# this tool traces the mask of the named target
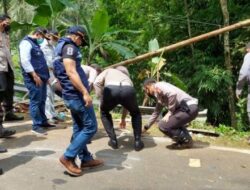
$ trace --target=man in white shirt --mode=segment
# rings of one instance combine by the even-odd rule
[[[236,86],[236,98],[239,99],[240,99],[241,94],[244,86],[247,82],[248,86],[248,93],[247,102],[247,106],[248,120],[250,125],[250,122],[250,88],[250,42],[246,44],[246,54],[245,54],[243,63],[241,67],[238,79]],[[249,137],[248,143],[250,144],[250,139]]]
[[[55,46],[59,38],[58,33],[55,31],[48,31],[47,35],[46,33],[46,37],[43,41],[40,46],[42,51],[43,51],[49,71],[50,77],[47,84],[47,95],[45,107],[45,113],[50,123],[57,123],[57,121],[62,120],[58,117],[58,113],[56,112],[54,104],[55,104],[55,93],[56,87],[59,87],[60,88],[60,84],[54,75],[53,71],[54,69],[53,65],[53,61],[55,57]]]

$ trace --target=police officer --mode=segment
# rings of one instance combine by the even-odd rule
[[[4,15],[0,16],[0,138],[8,137],[14,134],[15,134],[15,130],[10,130],[4,129],[3,124],[4,113],[3,110],[2,102],[7,100],[6,98],[11,101],[7,101],[12,105],[10,106],[9,107],[11,109],[6,109],[8,106],[6,107],[5,105],[5,111],[10,111],[9,115],[13,115],[12,111],[13,95],[14,94],[13,87],[14,83],[13,64],[11,58],[9,37],[8,33],[10,21],[10,17],[6,16],[7,15]],[[7,150],[4,148],[0,148],[0,152],[4,152]]]
[[[114,129],[112,118],[110,111],[115,108],[120,103],[125,109],[122,116],[122,126],[125,122],[126,112],[127,109],[129,111],[132,118],[132,125],[134,132],[134,136],[135,140],[134,147],[136,151],[140,151],[145,146],[141,140],[141,127],[142,123],[141,118],[141,114],[137,103],[135,90],[132,82],[129,76],[128,70],[122,66],[118,66],[120,67],[107,69],[100,73],[96,79],[94,83],[94,87],[97,95],[100,99],[101,120],[106,131],[110,139],[108,143],[113,149],[118,149],[118,144],[116,136]]]
[[[165,134],[171,138],[176,142],[170,148],[191,148],[193,144],[192,138],[189,134],[186,128],[188,123],[195,119],[198,114],[198,100],[192,97],[182,90],[171,84],[166,82],[157,82],[153,79],[148,79],[144,81],[144,90],[148,96],[156,99],[157,103],[154,111],[149,120],[147,125],[144,126],[144,131],[148,130],[153,124],[156,120],[160,114],[161,110],[165,107],[169,110],[167,113],[158,124],[160,130]]]
[[[67,32],[67,36],[60,39],[59,40],[55,50],[56,54],[56,60],[53,62],[54,66],[54,71],[55,75],[61,83],[62,89],[62,96],[67,107],[70,109],[73,121],[73,137],[70,144],[65,152],[63,156],[60,157],[60,161],[71,175],[78,176],[82,174],[82,170],[88,167],[94,167],[99,166],[103,164],[103,160],[94,160],[87,147],[87,144],[96,132],[97,130],[97,123],[96,118],[92,104],[92,99],[89,94],[89,86],[87,78],[81,66],[82,57],[79,46],[85,46],[87,37],[84,28],[80,26],[71,26]],[[75,163],[75,160],[77,155],[81,161],[80,169]]]
[[[10,41],[9,37],[10,27],[11,18],[9,16],[5,15],[1,15],[0,18],[0,72],[1,78],[0,83],[4,83],[5,81],[5,88],[3,98],[3,106],[5,113],[5,121],[11,121],[24,120],[23,116],[19,116],[13,113],[13,106],[14,86],[14,66],[11,58],[10,45]],[[0,108],[2,111],[1,104],[2,100],[1,102],[0,100]],[[2,115],[1,112],[0,115]]]
[[[20,43],[19,48],[20,58],[20,62],[25,85],[29,91],[30,105],[30,114],[33,122],[32,127],[32,132],[38,135],[47,135],[47,131],[43,128],[55,127],[54,125],[50,125],[47,120],[45,113],[46,88],[46,85],[49,78],[49,72],[44,55],[40,48],[40,44],[42,43],[45,36],[45,30],[41,28],[36,28],[36,30],[30,35],[24,37]]]

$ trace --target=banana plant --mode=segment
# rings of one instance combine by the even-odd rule
[[[117,36],[122,33],[124,34],[129,33],[137,34],[140,31],[122,30],[114,30],[109,24],[109,17],[107,12],[105,8],[99,8],[101,9],[95,11],[94,15],[91,21],[89,22],[83,17],[86,28],[89,38],[89,48],[87,62],[89,63],[93,60],[97,53],[100,53],[104,59],[107,59],[108,53],[110,50],[114,51],[126,59],[134,57],[135,55],[134,51],[130,50],[138,48],[136,45],[126,40],[121,40],[117,39]]]
[[[59,13],[64,10],[67,6],[72,6],[72,1],[68,0],[25,0],[27,3],[35,7],[35,14],[33,18],[32,23],[36,24],[37,25],[46,27],[47,25],[51,23],[51,28],[55,29],[55,22]]]

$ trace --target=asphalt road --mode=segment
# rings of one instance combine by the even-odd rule
[[[145,143],[145,150],[138,152],[133,151],[133,138],[128,131],[119,132],[119,142],[120,148],[117,150],[113,150],[107,146],[108,139],[103,129],[99,130],[89,147],[94,156],[105,161],[105,165],[95,169],[84,171],[84,175],[77,177],[71,177],[64,172],[64,168],[60,164],[58,159],[63,153],[69,142],[72,128],[63,126],[57,128],[48,132],[48,136],[44,137],[38,137],[32,134],[30,122],[8,123],[4,125],[8,128],[12,128],[17,130],[15,137],[7,139],[0,139],[0,146],[8,147],[8,152],[0,155],[0,168],[3,168],[4,174],[0,176],[0,190],[73,190],[77,189],[92,190],[128,190],[132,189],[145,190],[205,190],[209,189],[216,190],[250,190],[250,150],[233,149],[221,147],[213,147],[205,142],[195,142],[195,148],[187,150],[170,150],[166,146],[172,143],[169,138],[152,138],[148,137],[143,139]]]

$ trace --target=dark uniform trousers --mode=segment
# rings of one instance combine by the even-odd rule
[[[141,114],[137,103],[135,89],[131,86],[121,86],[109,85],[105,87],[104,86],[103,95],[100,106],[101,112],[101,119],[104,127],[108,135],[111,139],[116,139],[116,135],[114,129],[113,123],[112,116],[109,112],[119,104],[129,111],[132,119],[132,125],[134,133],[134,137],[136,138],[140,138],[141,136],[141,127],[142,123]]]
[[[12,70],[9,65],[8,72],[0,72],[0,124],[2,124],[3,120],[3,107],[5,111],[5,113],[10,112],[12,111],[13,107],[14,86],[14,74]]]
[[[159,128],[163,133],[167,135],[175,141],[181,143],[187,140],[190,140],[191,138],[186,128],[188,123],[195,119],[197,117],[198,113],[198,105],[194,105],[188,105],[187,104],[185,109],[183,109],[181,107],[175,111],[173,115],[170,116],[168,121],[167,122],[162,120],[159,123]]]

